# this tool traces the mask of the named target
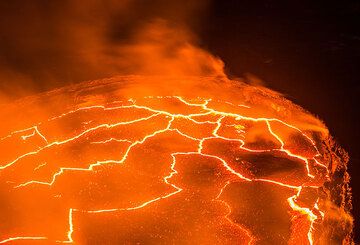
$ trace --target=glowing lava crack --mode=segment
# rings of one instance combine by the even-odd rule
[[[30,111],[34,118],[21,118],[19,113],[1,126],[5,135],[1,138],[0,177],[1,210],[0,243],[17,242],[34,242],[134,244],[330,244],[340,242],[351,243],[351,218],[348,213],[347,201],[346,168],[340,181],[341,190],[335,189],[334,172],[338,176],[342,157],[332,152],[323,135],[327,133],[320,123],[307,128],[292,119],[282,118],[275,113],[281,109],[275,108],[274,116],[265,116],[270,111],[259,109],[259,103],[244,99],[242,104],[217,98],[210,93],[207,97],[189,95],[180,92],[176,95],[159,95],[149,96],[148,92],[136,98],[130,97],[132,90],[105,100],[94,95],[92,85],[86,88],[91,92],[74,105],[62,106],[54,111]],[[45,95],[29,103],[44,103],[44,99],[62,96],[68,92],[60,90],[57,95]],[[112,82],[100,84],[99,94],[103,94],[102,89],[113,86]],[[332,197],[338,194],[342,199],[341,205]],[[10,112],[4,109],[0,112],[4,116]],[[82,92],[85,88],[77,88],[72,91]],[[14,107],[21,107],[25,103],[20,103]]]

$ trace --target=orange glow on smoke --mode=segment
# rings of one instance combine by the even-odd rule
[[[2,219],[0,229],[0,243],[17,242],[53,242],[87,244],[161,243],[170,244],[326,244],[330,241],[351,243],[351,217],[348,213],[346,160],[332,150],[328,131],[322,122],[272,91],[219,77],[186,78],[142,77],[129,76],[89,82],[21,100],[0,109],[1,121],[0,191]]]

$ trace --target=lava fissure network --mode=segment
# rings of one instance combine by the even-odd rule
[[[154,244],[282,244],[336,244],[339,240],[350,244],[349,217],[345,204],[337,206],[330,193],[335,169],[331,165],[336,156],[325,152],[326,146],[317,125],[310,129],[276,115],[267,117],[267,111],[260,111],[258,103],[247,100],[241,103],[219,99],[213,96],[167,95],[129,97],[130,91],[110,100],[99,99],[92,90],[85,97],[80,88],[76,96],[84,96],[80,101],[62,111],[58,109],[53,112],[33,111],[34,119],[17,119],[2,126],[4,135],[0,140],[2,151],[0,165],[1,194],[3,219],[0,226],[0,243],[62,243],[95,244],[99,243]],[[343,214],[339,231],[333,231],[337,223],[333,217],[335,212]],[[39,97],[37,103],[44,103],[44,97]],[[104,84],[101,89],[114,85]],[[346,185],[342,185],[342,191],[346,191]],[[55,95],[44,95],[51,98]]]

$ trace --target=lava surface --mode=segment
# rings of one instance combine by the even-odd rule
[[[273,92],[232,81],[214,81],[209,78],[191,80],[194,91],[180,84],[180,89],[164,88],[164,82],[154,84],[137,77],[122,77],[89,82],[21,100],[3,107],[0,111],[1,118],[0,193],[0,243],[41,244],[55,243],[100,244],[332,244],[351,244],[351,220],[346,168],[346,156],[333,146],[326,127],[316,118]],[[203,90],[204,80],[208,82],[207,88]]]

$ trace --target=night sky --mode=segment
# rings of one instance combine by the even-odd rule
[[[352,179],[354,214],[357,230],[359,230],[360,204],[360,152],[359,145],[360,69],[360,1],[339,1],[335,3],[328,1],[263,1],[218,0],[208,1],[170,1],[160,0],[88,1],[85,6],[84,1],[56,1],[39,0],[25,1],[0,1],[0,92],[10,100],[33,93],[44,91],[72,83],[116,75],[115,68],[108,66],[97,66],[97,62],[88,62],[95,57],[100,57],[110,64],[122,57],[113,55],[111,51],[117,47],[131,42],[134,33],[146,22],[154,18],[164,18],[178,26],[187,26],[195,35],[198,44],[223,60],[228,74],[232,77],[241,77],[250,73],[262,79],[265,85],[284,94],[290,99],[316,115],[324,121],[339,144],[344,147],[350,156],[350,172]],[[356,232],[358,240],[360,232]]]

